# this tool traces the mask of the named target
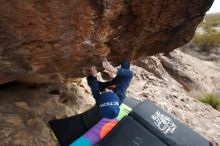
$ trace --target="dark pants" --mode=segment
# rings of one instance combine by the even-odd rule
[[[101,116],[99,113],[98,107],[96,106],[94,106],[94,107],[87,111],[81,114],[67,118],[63,119],[49,121],[49,125],[50,125],[59,141],[59,143],[63,146],[67,146],[77,139],[90,129],[97,123],[101,120],[102,117]]]

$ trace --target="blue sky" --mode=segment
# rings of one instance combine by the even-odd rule
[[[212,6],[208,12],[206,13],[213,13],[220,12],[220,0],[215,0]]]

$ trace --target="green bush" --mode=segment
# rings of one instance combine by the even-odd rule
[[[199,99],[201,102],[205,103],[210,105],[217,110],[219,110],[220,112],[220,99],[219,99],[212,94],[209,94],[205,95]]]
[[[195,35],[193,39],[192,38],[192,42],[198,47],[202,49],[200,50],[208,53],[212,52],[211,51],[211,50],[220,45],[220,33],[213,31],[208,32],[210,33],[206,33],[202,35]]]

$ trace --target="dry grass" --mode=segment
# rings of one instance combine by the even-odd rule
[[[206,95],[205,95],[199,99],[201,102],[205,103],[210,105],[217,110],[220,111],[220,99],[216,97],[212,94],[208,94]]]

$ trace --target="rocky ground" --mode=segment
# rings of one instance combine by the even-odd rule
[[[166,111],[182,122],[190,127],[209,140],[215,145],[220,145],[220,112],[214,109],[210,106],[199,102],[196,98],[205,93],[210,93],[216,91],[220,85],[220,79],[218,67],[214,66],[185,54],[178,51],[174,51],[168,55],[159,55],[141,59],[134,62],[132,69],[134,73],[134,78],[128,90],[128,96],[142,100],[147,99],[151,100]],[[58,145],[56,141],[51,137],[50,130],[47,125],[47,121],[56,118],[60,118],[81,113],[93,106],[94,101],[90,93],[89,88],[86,84],[85,78],[81,79],[74,79],[65,81],[65,86],[62,84],[43,84],[37,85],[13,83],[0,86],[0,136],[1,146],[16,146],[20,145],[25,146],[42,146],[46,145],[51,146]]]
[[[133,81],[130,87],[128,92],[128,96],[144,100],[145,99],[149,99],[153,101],[162,108],[169,113],[182,122],[190,127],[203,136],[211,141],[216,145],[220,145],[220,112],[216,110],[209,106],[199,102],[196,98],[197,98],[205,93],[211,93],[217,90],[220,85],[220,72],[214,69],[207,65],[202,61],[180,52],[176,51],[167,56],[160,55],[152,57],[147,58],[138,62],[137,61],[137,66],[133,66],[132,69],[135,73]]]
[[[51,137],[50,130],[46,122],[52,119],[57,119],[81,113],[90,108],[94,104],[94,100],[91,98],[86,98],[91,96],[88,91],[81,87],[77,85],[77,81],[71,81],[71,86],[67,83],[68,86],[65,86],[53,84],[48,85],[48,84],[35,85],[15,83],[11,83],[7,85],[1,86],[0,91],[0,131],[0,146],[53,146],[58,143]]]

